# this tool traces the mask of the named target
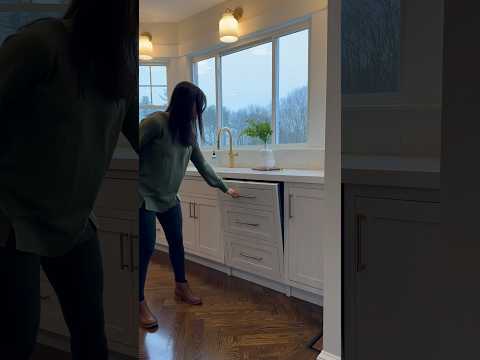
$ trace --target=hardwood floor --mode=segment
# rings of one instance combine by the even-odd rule
[[[195,307],[176,302],[173,296],[173,277],[166,254],[161,253],[153,256],[146,287],[146,298],[152,310],[158,317],[160,326],[156,331],[150,332],[140,329],[140,359],[161,360],[314,360],[319,353],[308,348],[311,339],[321,332],[323,315],[322,308],[284,295],[240,279],[188,262],[187,267],[188,280],[195,292],[203,298],[204,305]]]
[[[68,353],[58,350],[51,348],[38,344],[37,343],[35,350],[35,351],[30,360],[70,360],[72,356]]]

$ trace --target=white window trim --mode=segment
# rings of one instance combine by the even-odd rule
[[[167,90],[167,94],[169,94],[170,87],[169,86],[169,62],[165,60],[161,60],[155,59],[157,60],[141,61],[139,63],[139,67],[142,66],[164,66],[166,67],[167,75],[167,82],[166,86]],[[141,108],[150,110],[165,111],[168,106],[168,100],[166,106],[161,106],[152,104],[146,105],[139,105],[140,107]],[[151,90],[152,91],[153,86],[155,85],[151,85],[151,72],[150,75],[150,85],[140,85],[139,83],[139,87],[142,86],[149,86]],[[151,95],[151,96],[153,100],[153,96],[152,92],[151,91]]]
[[[192,83],[198,83],[197,71],[195,63],[208,59],[215,58],[215,62],[216,68],[215,72],[217,117],[217,129],[221,127],[222,119],[222,113],[217,109],[222,109],[222,63],[221,58],[253,47],[272,42],[272,128],[275,138],[271,145],[272,149],[312,149],[310,142],[310,129],[311,115],[310,111],[311,89],[311,73],[312,65],[311,61],[312,47],[312,29],[310,19],[298,23],[284,27],[279,30],[271,31],[263,35],[241,40],[235,44],[229,45],[207,52],[202,52],[200,56],[194,54],[190,56],[190,63],[192,71]],[[278,87],[279,81],[278,76],[279,48],[278,44],[279,38],[305,30],[309,30],[308,45],[308,82],[307,105],[307,116],[309,127],[307,135],[307,142],[303,143],[278,144],[278,135],[276,128],[278,114],[277,110],[278,102]],[[240,149],[257,149],[263,147],[260,145],[236,145]],[[202,149],[210,150],[216,146],[202,145]]]

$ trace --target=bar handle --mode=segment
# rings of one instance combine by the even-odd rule
[[[291,220],[294,216],[293,209],[294,211],[293,206],[293,200],[294,196],[293,194],[289,194],[289,203],[288,207],[289,211],[289,217]]]
[[[130,235],[130,259],[131,263],[130,267],[130,271],[133,272],[136,270],[138,270],[138,265],[136,264],[135,257],[136,253],[135,248],[135,240],[139,239],[138,238],[138,236],[134,235]],[[137,244],[137,248],[138,246],[140,244]]]
[[[249,223],[236,221],[235,223],[239,225],[245,225],[253,227],[257,227],[261,225],[257,223]]]
[[[246,254],[242,252],[240,254],[241,256],[246,258],[255,260],[259,262],[261,262],[263,259],[263,257],[257,257]]]
[[[366,218],[363,214],[358,214],[356,218],[356,225],[357,247],[357,264],[356,269],[357,273],[359,273],[366,270],[367,266],[366,253]]]
[[[129,236],[129,234],[127,233],[121,233],[120,236],[120,268],[122,271],[129,268],[129,264],[125,264],[125,252],[124,248],[125,244],[125,240],[128,240]]]
[[[239,198],[252,199],[256,199],[256,196],[252,195],[240,195]]]

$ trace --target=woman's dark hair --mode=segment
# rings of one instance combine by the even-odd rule
[[[169,114],[169,127],[173,140],[179,142],[185,146],[193,145],[198,139],[197,132],[197,128],[202,139],[204,134],[203,125],[203,120],[202,116],[207,106],[206,97],[203,91],[195,85],[189,82],[180,82],[175,88],[172,94],[170,102],[167,111]]]
[[[114,100],[133,97],[137,93],[138,65],[138,0],[72,0],[64,18],[72,21],[72,34],[70,51],[74,65],[78,69],[79,83],[82,90],[91,85],[104,96],[109,99]]]

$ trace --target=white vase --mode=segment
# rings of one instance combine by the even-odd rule
[[[271,168],[275,167],[275,159],[273,151],[266,144],[265,147],[261,150],[260,155],[261,162],[261,166],[267,168]]]

